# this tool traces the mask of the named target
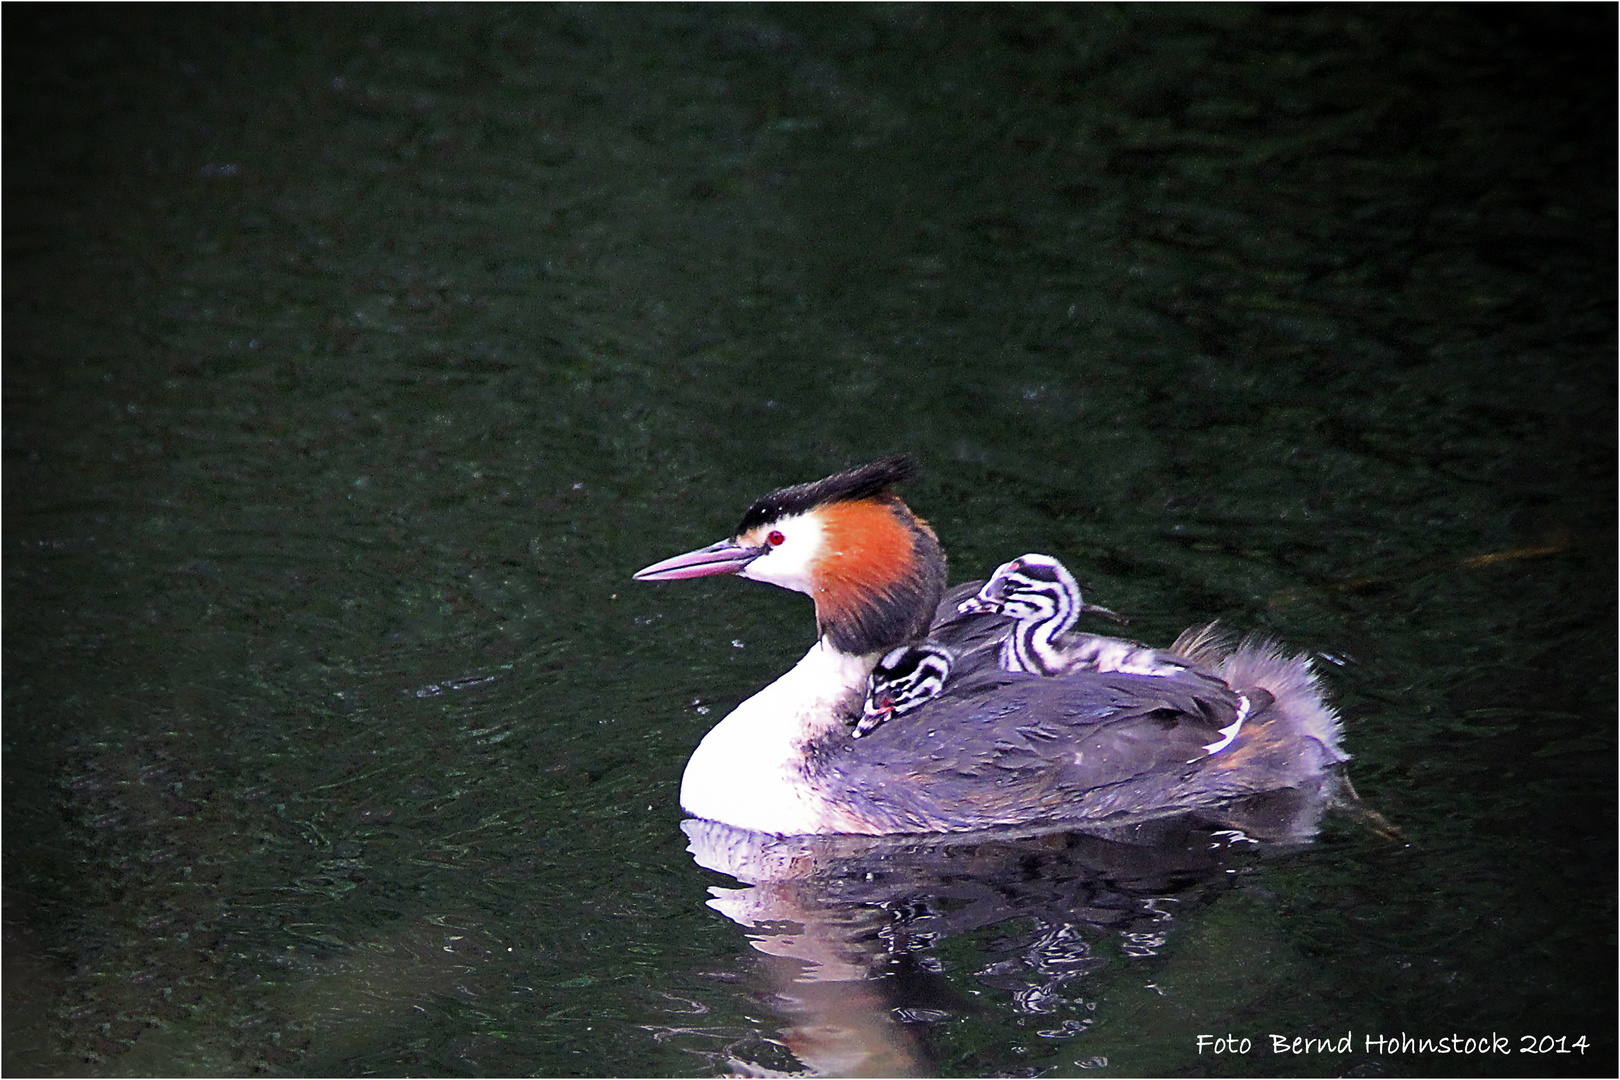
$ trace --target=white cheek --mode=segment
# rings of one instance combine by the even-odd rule
[[[773,530],[782,534],[783,542],[749,564],[741,571],[740,576],[809,594],[813,591],[812,565],[822,553],[826,541],[821,523],[811,516],[805,515],[777,521],[764,531],[767,535]]]

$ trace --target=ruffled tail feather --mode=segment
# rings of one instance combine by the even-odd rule
[[[1336,712],[1328,702],[1321,681],[1306,655],[1285,653],[1275,642],[1256,636],[1247,637],[1235,647],[1215,622],[1182,632],[1170,649],[1219,675],[1230,686],[1239,691],[1257,688],[1267,691],[1274,699],[1271,723],[1280,723],[1289,731],[1320,748],[1316,768],[1325,768],[1350,759],[1341,747],[1342,725]]]

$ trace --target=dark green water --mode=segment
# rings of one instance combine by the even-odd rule
[[[818,1058],[806,1007],[893,1048],[888,1066],[951,1075],[1607,1075],[1615,1070],[1615,8],[1608,6],[62,8],[5,8],[5,1071],[11,1075],[700,1075]],[[1209,855],[1196,836],[1149,871],[1109,853],[986,850],[966,869],[905,862],[901,891],[772,895],[894,960],[881,979],[802,985],[705,900],[737,883],[693,863],[675,796],[682,763],[709,723],[798,658],[813,634],[805,599],[741,581],[635,586],[633,569],[724,535],[754,495],[899,448],[927,465],[907,497],[936,527],[962,580],[1027,550],[1058,554],[1147,641],[1213,617],[1325,654],[1359,792],[1403,837],[1333,817],[1313,846]],[[1054,887],[1003,920],[950,922],[1007,866]],[[1512,1052],[1469,1056],[1368,1049],[1366,1036],[1509,1036]],[[1342,1037],[1352,1048],[1276,1056],[1268,1036]],[[1584,1053],[1520,1054],[1523,1035],[1585,1040]],[[1198,1053],[1199,1034],[1252,1039],[1249,1054]],[[897,901],[906,888],[955,897],[931,912]]]

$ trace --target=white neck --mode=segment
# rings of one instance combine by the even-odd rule
[[[695,816],[755,831],[798,835],[826,831],[829,813],[837,812],[807,780],[804,771],[805,749],[811,741],[843,723],[858,708],[877,654],[858,656],[840,652],[822,638],[795,667],[745,701],[706,734],[688,762],[682,781],[681,805]]]

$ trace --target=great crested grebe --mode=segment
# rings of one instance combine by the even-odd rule
[[[1168,676],[1196,669],[1191,659],[1121,638],[1072,632],[1075,624],[1084,610],[1103,610],[1083,602],[1079,585],[1063,563],[1053,557],[1031,552],[1000,566],[977,594],[958,606],[961,612],[989,612],[1008,616],[1016,620],[1002,645],[1001,664],[1005,669],[1049,676],[1084,670],[1113,671],[1154,676]]]
[[[1084,601],[1077,581],[1062,563],[1051,556],[1031,553],[1002,565],[975,595],[957,605],[959,613],[986,612],[1012,617],[1014,624],[1005,632],[1000,654],[1002,669],[1050,676],[1079,670],[1114,671],[1156,676],[1169,675],[1195,669],[1191,661],[1136,642],[1090,634],[1068,633],[1083,611],[1119,618],[1113,611]],[[954,663],[950,651],[925,642],[896,648],[879,660],[870,675],[862,716],[851,734],[859,738],[890,718],[906,714],[942,693]],[[1215,749],[1224,748],[1235,735],[1241,719],[1235,723]]]
[[[943,648],[925,643],[895,648],[880,659],[869,676],[867,691],[861,715],[851,734],[858,739],[892,717],[904,715],[942,693],[953,666],[951,654]]]
[[[634,577],[651,582],[731,573],[809,594],[815,602],[819,638],[796,667],[742,703],[704,737],[688,763],[681,787],[681,805],[694,816],[760,832],[884,834],[968,831],[992,827],[1126,822],[1205,807],[1233,798],[1302,785],[1347,757],[1338,747],[1339,725],[1307,660],[1252,641],[1230,651],[1208,630],[1185,633],[1171,650],[1199,668],[1160,676],[1084,669],[1052,677],[1005,669],[998,660],[1008,621],[1002,615],[956,609],[977,591],[977,583],[945,593],[945,556],[934,533],[892,490],[917,470],[909,456],[897,455],[765,495],[749,507],[732,538],[646,567]],[[948,656],[947,678],[900,722],[882,723],[854,739],[873,668],[887,652],[925,640]],[[1208,751],[1236,722],[1241,728],[1219,754]]]

